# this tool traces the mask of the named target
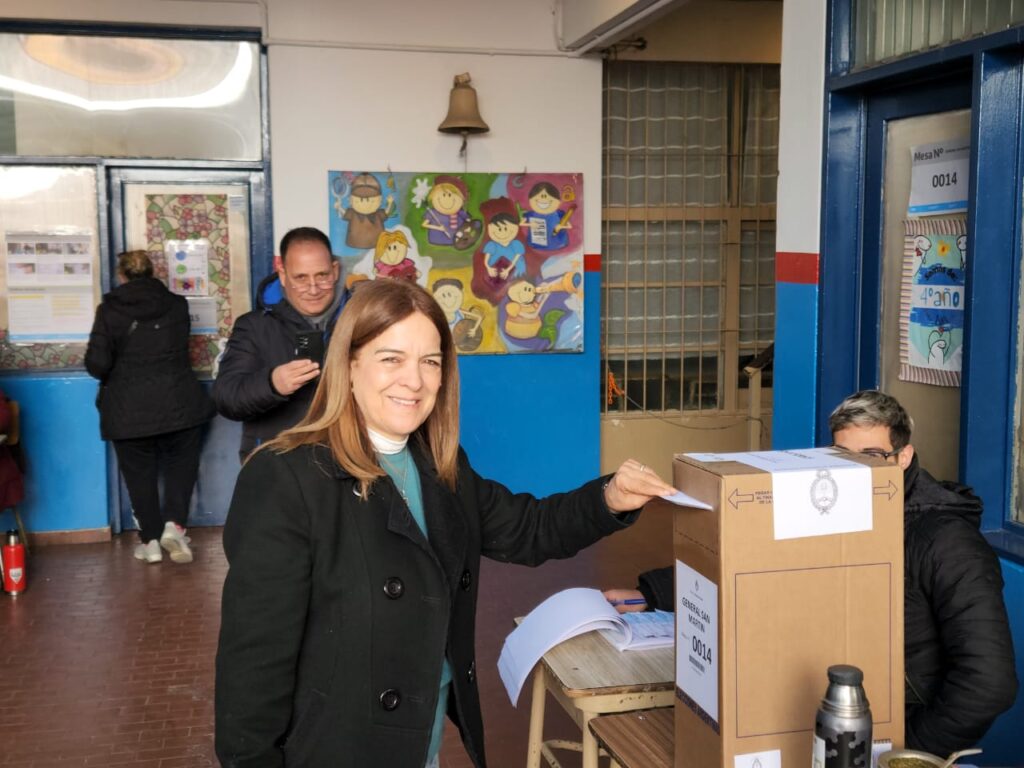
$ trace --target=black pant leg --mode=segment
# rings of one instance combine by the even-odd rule
[[[203,426],[199,426],[158,436],[160,443],[161,458],[164,480],[164,519],[186,527],[191,500],[197,478],[202,444]]]
[[[143,542],[159,538],[163,528],[163,522],[160,510],[158,479],[158,449],[156,437],[141,438],[113,441],[121,473],[128,491],[134,515],[140,527],[140,536]]]

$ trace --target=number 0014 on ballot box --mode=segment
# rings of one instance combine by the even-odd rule
[[[712,509],[674,507],[676,645],[675,768],[807,768],[811,763],[816,711],[827,686],[827,668],[834,664],[852,664],[864,671],[864,684],[873,715],[873,740],[903,745],[904,692],[903,649],[903,477],[898,465],[829,448],[732,454],[678,454],[673,461],[674,485]]]

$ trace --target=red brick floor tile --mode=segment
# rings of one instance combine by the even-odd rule
[[[119,535],[110,543],[37,547],[30,556],[28,590],[18,598],[0,598],[0,768],[203,768],[217,765],[213,750],[213,686],[221,591],[226,570],[219,528],[190,530],[197,559],[190,565],[140,563],[133,558],[134,534]],[[525,762],[530,692],[513,709],[496,672],[497,657],[515,616],[525,614],[550,594],[570,586],[633,586],[638,571],[671,562],[669,521],[649,519],[573,558],[532,569],[484,561],[477,624],[479,680],[490,768],[520,768]],[[455,727],[448,725],[442,751],[441,768],[471,768]],[[571,739],[579,730],[550,698],[545,736]],[[578,755],[561,755],[565,768],[579,765]]]

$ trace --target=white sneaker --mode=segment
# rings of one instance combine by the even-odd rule
[[[162,562],[163,557],[159,540],[153,539],[146,543],[137,544],[134,550],[134,557],[139,560],[145,561],[150,564]]]
[[[193,559],[193,553],[189,546],[190,538],[185,535],[185,530],[173,522],[169,521],[166,524],[158,544],[167,550],[172,561],[176,563],[190,563]]]

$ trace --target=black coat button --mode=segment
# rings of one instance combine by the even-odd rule
[[[460,584],[461,588],[465,591],[469,591],[472,583],[472,576],[471,572],[467,569],[462,573],[460,580]]]
[[[396,689],[386,689],[380,696],[380,701],[382,708],[386,711],[391,712],[398,708],[401,700],[400,692]]]
[[[399,599],[404,593],[404,584],[400,578],[396,577],[388,577],[384,584],[384,592],[387,597],[391,599]]]
[[[471,663],[467,673],[467,679],[470,684],[475,683],[476,677],[475,665],[475,661],[471,662]]]

